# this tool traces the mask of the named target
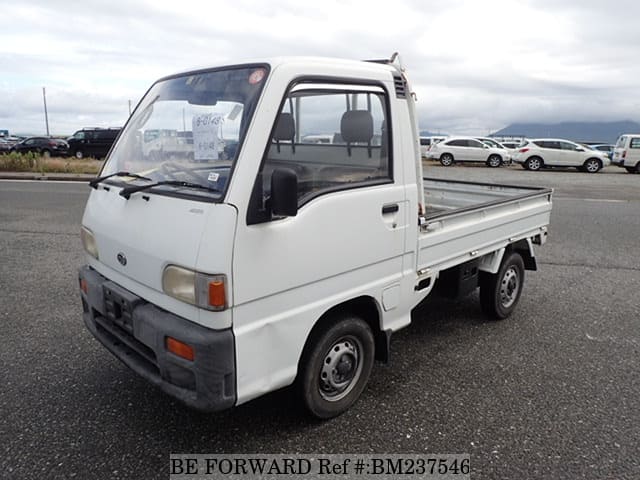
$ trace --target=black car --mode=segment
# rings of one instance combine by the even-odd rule
[[[33,152],[38,153],[46,157],[53,156],[67,156],[69,146],[64,140],[45,137],[29,137],[14,145],[10,150],[21,153]]]
[[[121,128],[85,128],[76,132],[72,136],[67,139],[69,146],[69,154],[79,158],[88,157],[101,158],[106,156],[114,142],[120,132]]]

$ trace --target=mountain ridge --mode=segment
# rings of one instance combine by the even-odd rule
[[[513,123],[504,128],[492,133],[491,136],[523,136],[529,138],[561,138],[578,142],[605,143],[615,143],[617,139],[621,134],[628,133],[635,133],[640,132],[640,123],[629,120],[624,121],[604,122],[586,122],[570,121],[558,123]]]

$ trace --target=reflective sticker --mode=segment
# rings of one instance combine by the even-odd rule
[[[252,85],[258,84],[262,81],[266,74],[266,70],[262,68],[259,69],[255,70],[251,73],[251,74],[249,78],[249,83]]]
[[[210,172],[208,176],[208,181],[213,182],[217,182],[219,178],[219,173],[214,172]]]

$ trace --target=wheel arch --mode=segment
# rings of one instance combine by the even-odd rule
[[[507,247],[507,251],[513,251],[519,253],[523,260],[525,268],[525,270],[533,271],[537,271],[537,263],[531,239],[527,238],[528,239],[523,239],[511,244]]]
[[[298,361],[298,371],[300,371],[299,365],[302,360],[312,341],[323,331],[336,321],[337,317],[347,314],[351,314],[360,318],[368,324],[373,334],[375,342],[375,359],[380,361],[387,362],[389,358],[389,348],[390,334],[381,329],[381,308],[377,301],[372,297],[368,296],[361,296],[343,302],[332,307],[320,316],[311,329],[306,339]]]

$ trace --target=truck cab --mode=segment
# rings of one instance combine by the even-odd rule
[[[284,58],[185,72],[160,79],[149,90],[132,115],[92,187],[82,223],[82,237],[88,260],[78,274],[86,326],[107,349],[144,378],[192,407],[213,412],[236,405],[295,382],[307,409],[318,418],[329,418],[348,410],[364,389],[375,359],[387,359],[391,334],[410,323],[412,309],[431,291],[441,272],[472,262],[476,279],[480,270],[493,278],[500,275],[504,259],[521,252],[503,315],[508,316],[520,296],[525,264],[534,266],[532,244],[544,240],[551,198],[549,190],[501,191],[490,189],[479,193],[480,203],[497,208],[481,216],[500,232],[500,237],[478,240],[488,229],[471,223],[446,252],[442,245],[474,211],[441,183],[428,192],[424,187],[414,104],[402,67],[392,61],[370,62],[307,58]],[[306,136],[331,134],[336,139],[331,144],[303,142]],[[436,195],[438,207],[429,216],[424,196]],[[500,302],[499,279],[493,282],[492,299]],[[149,155],[145,140],[153,136],[155,155]],[[192,138],[175,149],[175,138]],[[470,247],[468,229],[476,234]]]

